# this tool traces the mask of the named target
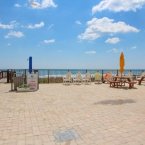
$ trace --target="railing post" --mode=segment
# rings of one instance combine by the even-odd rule
[[[13,83],[14,71],[11,70],[11,91],[13,91]]]
[[[117,77],[118,75],[118,68],[117,70]]]
[[[103,77],[104,71],[102,69],[102,82],[104,82],[104,78]]]
[[[24,78],[25,76],[24,81],[26,84],[26,68],[24,71]]]
[[[9,70],[7,70],[7,83],[9,83]]]
[[[49,82],[49,68],[48,70],[48,84]]]
[[[12,79],[14,71],[12,70],[11,69],[10,76],[10,84],[12,81]]]

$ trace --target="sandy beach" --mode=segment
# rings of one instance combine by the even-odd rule
[[[124,144],[129,145],[141,145],[145,144],[145,85],[136,85],[136,89],[124,89],[110,88],[108,84],[104,84],[96,85],[93,83],[90,85],[74,85],[66,86],[62,84],[41,84],[39,90],[35,92],[19,93],[13,92],[9,92],[10,88],[10,84],[4,84],[0,83],[0,145],[120,145]]]

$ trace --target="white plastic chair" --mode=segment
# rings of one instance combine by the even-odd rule
[[[84,79],[83,77],[83,82],[86,84],[90,84],[91,82],[91,75],[88,71],[88,73],[86,73]]]
[[[63,84],[68,84],[68,86],[71,82],[72,84],[72,81],[71,72],[68,72],[64,78],[63,76]]]
[[[82,82],[82,76],[80,72],[79,71],[76,75],[76,76],[73,80],[74,83],[77,84],[81,84]]]
[[[96,84],[102,83],[102,75],[100,73],[96,73],[95,76],[95,84],[98,83]]]

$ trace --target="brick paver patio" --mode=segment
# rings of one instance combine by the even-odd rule
[[[10,88],[10,84],[4,84],[0,83],[0,145],[145,145],[145,86],[143,85],[140,86],[136,85],[137,89],[119,89],[111,88],[106,84],[96,85],[92,83],[91,85],[77,85],[65,86],[61,84],[44,84],[40,85],[40,89],[36,92],[18,93],[13,92],[9,92]]]

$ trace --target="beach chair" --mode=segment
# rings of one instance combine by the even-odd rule
[[[107,73],[103,75],[103,82],[106,83],[110,83],[110,81],[111,81],[113,77],[112,73],[108,72]]]
[[[86,84],[91,84],[91,75],[88,71],[88,73],[86,73],[84,79],[83,77],[83,82]]]
[[[73,80],[74,84],[81,84],[82,82],[82,76],[80,72],[79,71],[76,75],[76,76]]]
[[[139,85],[141,85],[141,84],[145,79],[145,72],[144,72],[138,77],[136,77],[136,81],[137,80]]]
[[[64,78],[63,76],[63,84],[66,85],[70,85],[68,84],[72,83],[72,81],[71,72],[68,72]]]
[[[95,84],[103,83],[102,82],[102,75],[100,73],[96,73],[94,77]]]

